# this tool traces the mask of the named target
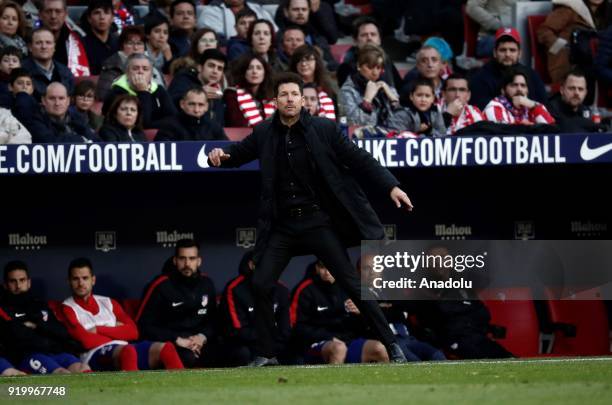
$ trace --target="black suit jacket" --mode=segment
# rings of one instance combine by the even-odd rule
[[[384,192],[388,193],[400,183],[389,171],[384,168],[366,151],[360,148],[344,136],[333,121],[324,118],[312,117],[303,109],[300,118],[301,124],[305,130],[304,134],[310,158],[314,165],[317,175],[322,177],[325,196],[321,196],[323,200],[333,201],[330,214],[338,232],[347,246],[357,245],[362,239],[377,240],[384,238],[384,229],[355,176],[371,182],[377,186]],[[259,158],[262,183],[258,224],[258,233],[255,260],[259,257],[267,242],[273,221],[277,216],[276,200],[277,166],[276,159],[279,142],[285,136],[277,112],[273,118],[265,121],[255,127],[252,134],[239,143],[224,148],[225,153],[230,154],[230,158],[222,163],[222,167],[237,167]]]

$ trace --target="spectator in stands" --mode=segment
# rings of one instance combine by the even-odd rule
[[[197,69],[198,61],[203,53],[208,49],[219,49],[219,43],[216,32],[209,28],[203,28],[196,31],[192,36],[190,50],[188,54],[180,58],[175,59],[170,66],[170,71],[173,75],[181,70],[186,69],[193,68]]]
[[[287,66],[281,62],[275,46],[276,40],[275,34],[273,30],[273,25],[269,21],[261,19],[262,20],[256,20],[251,26],[247,34],[247,41],[250,46],[250,53],[261,56],[270,65],[274,72],[279,72],[285,70]],[[238,55],[238,57],[248,53],[247,51],[241,55]]]
[[[297,73],[301,76],[305,84],[314,84],[318,92],[320,112],[316,115],[334,120],[336,120],[336,109],[335,105],[342,104],[338,99],[339,90],[336,84],[331,80],[330,75],[325,67],[318,50],[310,45],[305,44],[295,50],[290,60],[289,71]]]
[[[190,39],[196,27],[196,6],[192,0],[174,0],[170,7],[170,17],[171,29],[169,42],[171,46],[173,55],[179,57],[187,55],[190,49],[191,43]]]
[[[101,73],[97,83],[96,95],[96,99],[102,101],[106,99],[111,89],[113,82],[126,72],[127,62],[129,56],[135,53],[145,53],[145,35],[142,26],[127,26],[122,32],[119,38],[119,51],[106,60],[103,64]],[[152,72],[153,82],[162,87],[166,87],[163,75],[158,69],[154,67]]]
[[[512,10],[513,4],[521,0],[467,0],[466,12],[468,16],[480,25],[480,31],[478,37],[476,52],[476,56],[480,58],[487,58],[492,56],[495,43],[495,32],[502,27],[508,27],[512,25]]]
[[[249,51],[251,47],[250,43],[248,40],[248,34],[251,26],[257,19],[256,13],[247,7],[245,7],[235,14],[235,18],[236,22],[234,27],[236,32],[234,36],[230,37],[227,43],[227,56],[230,61],[236,59],[241,55]]]
[[[0,49],[0,107],[9,108],[12,106],[12,96],[9,90],[10,75],[13,70],[21,67],[21,53],[18,48],[11,46],[7,46]]]
[[[87,54],[82,39],[85,35],[81,28],[77,26],[74,22],[67,17],[67,13],[66,0],[43,0],[40,10],[40,15],[42,27],[46,28],[53,34],[55,46],[55,51],[53,58],[63,65],[67,66],[70,71],[75,77],[88,76],[91,74]]]
[[[255,266],[252,257],[254,252],[250,251],[243,255],[239,267],[239,275],[228,282],[222,294],[219,311],[219,319],[226,349],[225,362],[230,366],[244,366],[251,362],[256,356],[257,331],[255,325],[255,300],[252,290],[252,277]],[[289,290],[281,282],[276,282],[272,294],[273,312],[277,328],[274,332],[275,336],[275,351],[282,354],[280,362],[287,363],[287,346],[291,333],[289,317]]]
[[[81,357],[94,371],[113,370],[133,371],[159,368],[174,369],[182,369],[183,365],[174,347],[171,343],[144,341],[130,344],[129,342],[138,339],[139,334],[135,323],[125,312],[118,302],[108,297],[93,294],[93,288],[96,283],[96,278],[91,261],[85,257],[72,260],[68,268],[68,279],[71,290],[72,296],[64,300],[61,308],[68,331],[72,337],[79,341],[86,351]]]
[[[126,73],[113,82],[110,93],[106,99],[103,106],[103,113],[106,114],[115,97],[121,94],[129,94],[136,95],[140,102],[142,117],[142,121],[144,129],[153,128],[157,128],[158,123],[166,117],[176,115],[176,109],[168,93],[164,87],[158,85],[152,79],[152,73],[153,69],[151,60],[147,56],[142,53],[135,53],[128,56],[127,63]]]
[[[258,19],[264,19],[274,24],[274,18],[264,9],[262,5],[253,2],[242,0],[212,0],[204,9],[198,19],[198,27],[207,27],[213,29],[220,37],[222,43],[226,43],[227,40],[237,35],[236,29],[238,13],[246,9],[251,9]],[[278,29],[275,25],[274,32]]]
[[[169,93],[175,105],[179,106],[181,99],[188,90],[194,87],[202,87],[206,93],[207,99],[209,105],[207,116],[209,119],[215,122],[220,126],[224,126],[224,116],[225,104],[223,100],[222,82],[224,77],[224,71],[227,61],[225,55],[216,49],[208,49],[199,58],[197,67],[186,68],[176,74],[169,88]]]
[[[313,83],[309,83],[304,85],[303,91],[304,101],[304,108],[309,112],[311,116],[318,116],[321,111],[319,103],[318,91],[316,87]]]
[[[569,133],[592,132],[604,131],[604,127],[600,124],[593,122],[592,112],[584,103],[587,93],[587,81],[584,73],[577,69],[574,69],[567,73],[560,87],[560,92],[552,97],[548,103],[550,111],[562,132]]]
[[[156,69],[161,72],[168,73],[170,64],[173,59],[173,55],[171,47],[168,41],[169,37],[169,21],[162,15],[156,11],[150,13],[145,17],[144,22],[146,41],[146,54],[153,60],[153,64]]]
[[[9,360],[19,365],[20,369],[32,374],[44,374],[77,373],[91,370],[89,366],[78,359],[73,353],[80,351],[80,345],[70,337],[67,330],[58,320],[49,306],[31,293],[31,279],[28,267],[23,261],[9,261],[4,268],[4,287],[7,293],[4,297],[0,306],[0,336],[4,347],[10,355]]]
[[[104,124],[99,132],[100,137],[107,142],[146,142],[146,138],[142,128],[141,109],[138,97],[130,94],[124,94],[115,98],[107,113]]]
[[[180,101],[180,110],[177,116],[167,118],[161,125],[154,141],[186,141],[209,140],[227,140],[224,130],[215,122],[210,120],[205,114],[208,109],[208,102],[206,94],[202,87],[194,87],[186,92]]]
[[[199,269],[202,263],[198,243],[190,239],[177,240],[173,262],[176,267],[170,274],[159,276],[147,288],[136,318],[143,337],[149,339],[173,342],[185,367],[194,367],[214,364],[217,328],[216,290],[211,279],[200,273]]]
[[[17,48],[23,56],[27,56],[28,52],[27,44],[24,39],[26,34],[27,25],[23,11],[19,4],[10,0],[5,0],[0,5],[0,48],[3,48],[11,46]]]
[[[295,24],[304,25],[309,24],[313,31],[323,36],[328,44],[335,44],[340,36],[339,30],[337,26],[333,8],[327,1],[315,0],[308,0],[305,5],[303,1],[282,0],[276,12],[275,19],[280,29],[286,28],[288,21]]]
[[[287,0],[280,5],[275,20],[283,32],[287,30],[290,26],[296,25],[302,28],[305,34],[305,42],[317,47],[322,51],[323,58],[329,71],[337,71],[338,64],[333,57],[329,46],[329,42],[326,36],[334,39],[333,44],[337,38],[337,31],[334,20],[329,21],[325,21],[324,26],[315,27],[311,20],[311,2],[308,0]],[[288,56],[292,56],[289,52]]]
[[[352,363],[389,362],[389,357],[383,344],[379,341],[365,338],[367,332],[359,310],[353,302],[335,282],[335,279],[320,260],[308,266],[307,273],[303,281],[297,285],[292,294],[290,318],[297,346],[305,353],[305,362],[310,363],[320,363],[335,364]]]
[[[125,27],[140,24],[140,19],[138,13],[133,9],[132,5],[127,2],[120,0],[112,0],[114,20],[114,23],[117,28],[117,33],[120,35]],[[134,3],[138,4],[141,2],[136,2]]]
[[[357,64],[357,72],[347,79],[341,89],[342,98],[345,104],[346,114],[350,125],[371,126],[380,126],[395,129],[403,129],[403,123],[397,114],[400,110],[399,97],[395,89],[381,79],[381,73],[384,66],[384,51],[379,47],[372,44],[367,44],[360,49]]]
[[[469,104],[471,94],[467,78],[463,74],[454,73],[448,77],[444,83],[443,92],[443,98],[444,102],[443,109],[443,116],[445,124],[447,128],[447,134],[454,134],[459,130],[483,120],[482,112],[475,106]]]
[[[26,69],[22,68],[16,68],[11,71],[8,87],[11,93],[13,98],[20,92],[26,93],[29,95],[33,95],[34,89],[32,78],[30,73]],[[13,100],[11,100],[11,108],[13,104]]]
[[[267,62],[257,55],[243,55],[236,63],[232,73],[234,88],[227,88],[224,94],[224,100],[226,105],[225,126],[230,127],[252,127],[265,119],[270,118],[276,109],[273,99],[272,78],[271,68]]]
[[[112,32],[113,17],[112,4],[107,0],[91,0],[88,5],[87,9],[81,18],[84,29],[87,35],[81,40],[87,53],[87,58],[89,62],[90,75],[99,75],[102,69],[102,63],[119,50],[118,34]]]
[[[606,20],[608,5],[608,1],[598,0],[554,0],[552,11],[538,29],[538,42],[547,48],[547,65],[550,77],[553,83],[559,83],[571,69],[573,65],[578,66],[587,74],[588,94],[587,103],[591,104],[594,98],[595,90],[595,81],[592,71],[592,61],[570,60],[570,44],[572,33],[577,30],[589,30],[594,32],[606,28],[608,24]]]
[[[25,373],[17,369],[3,357],[0,357],[0,376],[4,377],[7,376],[7,377],[20,376],[26,375]]]
[[[470,79],[470,88],[472,92],[472,103],[482,110],[495,97],[499,95],[503,77],[505,71],[512,67],[521,67],[527,73],[527,83],[533,100],[542,103],[546,102],[546,90],[542,81],[538,74],[531,68],[519,63],[521,48],[521,39],[517,30],[513,28],[500,28],[495,35],[496,40],[493,54],[494,58],[473,74]]]
[[[71,95],[74,87],[74,76],[66,66],[54,59],[54,55],[56,43],[52,33],[48,28],[39,28],[32,33],[30,41],[30,56],[24,60],[22,66],[29,71],[32,76],[35,91],[34,96],[39,100],[44,93],[45,95],[46,87],[52,82],[61,82],[66,88]]]
[[[82,80],[76,85],[72,99],[73,105],[69,108],[82,116],[84,121],[96,132],[99,130],[103,123],[103,118],[92,110],[95,100],[95,88],[96,86],[94,82],[90,80]]]
[[[516,67],[505,72],[502,82],[501,91],[501,95],[490,101],[484,110],[484,115],[487,120],[492,122],[504,124],[520,124],[524,125],[543,124],[554,124],[555,120],[550,114],[544,105],[529,98],[528,74],[519,67]]]
[[[400,93],[402,94],[401,100],[403,105],[410,105],[411,100],[409,98],[410,92],[413,87],[414,82],[419,79],[427,79],[431,81],[435,90],[435,102],[438,106],[442,104],[442,95],[443,77],[446,73],[440,52],[433,46],[428,45],[423,47],[416,53],[416,58],[417,62],[415,67],[405,75]]]
[[[90,142],[99,140],[96,134],[83,119],[81,115],[68,110],[70,99],[66,87],[58,82],[52,82],[47,88],[45,93],[42,97],[42,108],[32,96],[24,92],[20,92],[16,94],[13,114],[28,130],[32,135],[32,143],[73,143]]]
[[[400,129],[404,129],[419,135],[432,136],[442,136],[446,135],[446,129],[443,116],[435,102],[435,91],[433,82],[426,78],[419,78],[412,83],[412,87],[409,92],[410,105],[405,109],[397,114],[403,118],[404,123]]]
[[[280,34],[280,47],[278,51],[277,71],[284,71],[288,70],[289,61],[295,50],[306,43],[306,35],[304,29],[298,26],[292,25],[285,28]]]
[[[345,54],[341,64],[338,69],[337,74],[338,85],[342,86],[348,77],[357,72],[357,55],[359,50],[366,44],[371,44],[381,46],[381,31],[379,26],[374,18],[367,16],[362,16],[354,20],[352,30],[352,35],[356,45],[352,47]],[[381,78],[392,87],[400,86],[403,81],[397,69],[390,58],[385,58],[385,66]]]

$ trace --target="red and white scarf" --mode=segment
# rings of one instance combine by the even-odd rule
[[[325,91],[321,90],[318,94],[319,104],[319,111],[318,116],[327,118],[335,121],[336,119],[335,109],[333,101]]]
[[[475,123],[483,120],[483,115],[481,111],[475,106],[470,105],[466,105],[458,116],[452,118],[451,124],[447,130],[447,134],[455,134],[459,130]]]
[[[90,76],[89,64],[86,52],[80,37],[79,35],[84,36],[85,34],[74,22],[67,18],[66,21],[66,26],[69,31],[69,34],[66,41],[67,59],[67,66],[75,77]]]
[[[263,117],[257,104],[250,93],[240,87],[236,87],[237,99],[240,109],[244,117],[247,121],[249,127],[253,127],[260,122],[272,116],[276,109],[276,106],[272,100],[262,100],[265,118]]]

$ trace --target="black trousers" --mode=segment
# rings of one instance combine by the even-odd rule
[[[253,274],[253,287],[255,298],[255,323],[258,339],[256,350],[257,355],[268,357],[276,356],[274,345],[275,321],[273,312],[272,291],[276,282],[293,256],[309,254],[314,254],[324,263],[342,289],[348,294],[384,345],[388,347],[395,339],[384,316],[375,300],[361,300],[360,276],[352,264],[342,243],[332,226],[328,215],[323,211],[318,211],[309,215],[295,218],[286,218],[272,228],[270,239]]]

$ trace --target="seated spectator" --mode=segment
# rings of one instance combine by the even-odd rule
[[[196,8],[195,3],[191,0],[174,0],[171,5],[169,10],[170,16],[170,23],[171,27],[169,43],[171,44],[172,54],[176,57],[186,56],[190,50],[191,42],[191,38],[196,26]]]
[[[421,78],[413,82],[412,88],[409,92],[410,103],[405,111],[406,115],[405,122],[402,129],[409,131],[415,134],[429,136],[442,136],[446,135],[446,129],[443,116],[435,102],[434,85],[429,79]],[[399,114],[404,116],[404,111]]]
[[[198,27],[207,27],[213,29],[220,37],[223,44],[229,39],[237,35],[236,26],[238,15],[242,10],[248,9],[252,11],[258,19],[264,19],[269,21],[273,24],[274,19],[261,5],[253,2],[242,0],[214,0],[208,3],[198,18]],[[274,26],[274,32],[278,28]]]
[[[484,115],[487,120],[495,123],[531,125],[536,124],[554,124],[555,120],[550,114],[544,105],[529,98],[528,75],[521,68],[517,67],[505,72],[501,88],[501,95],[491,100],[484,110]]]
[[[41,300],[32,294],[31,287],[31,279],[28,267],[23,261],[9,261],[4,268],[4,286],[6,293],[0,306],[0,333],[1,343],[10,355],[9,359],[30,374],[49,374],[78,373],[91,370],[86,363],[80,361],[74,354],[80,352],[80,345],[70,337],[64,325],[59,322],[51,309]]]
[[[34,96],[38,101],[44,93],[45,94],[47,86],[53,82],[59,82],[63,84],[70,95],[74,88],[74,77],[70,70],[64,65],[54,59],[55,47],[55,40],[51,31],[46,28],[39,28],[32,33],[29,46],[30,48],[30,56],[23,61],[22,67],[29,71],[32,76],[34,87]]]
[[[154,67],[159,71],[167,73],[171,62],[173,58],[172,50],[168,41],[169,35],[169,21],[162,15],[158,11],[148,13],[144,20],[144,25],[146,40],[146,53],[153,61]]]
[[[174,104],[178,107],[181,99],[188,90],[194,87],[202,87],[206,93],[209,106],[207,116],[211,120],[215,122],[220,126],[224,126],[224,116],[225,104],[223,100],[222,82],[224,77],[224,70],[227,62],[225,55],[216,49],[209,49],[204,52],[199,59],[197,67],[186,68],[178,72],[174,78],[168,90]]]
[[[423,43],[423,47],[430,46],[434,48],[439,52],[442,64],[442,72],[440,75],[443,81],[450,75],[453,73],[452,63],[453,63],[454,56],[453,52],[448,43],[444,39],[440,37],[433,36],[426,39]]]
[[[254,55],[245,55],[236,62],[232,74],[234,88],[227,88],[224,94],[224,99],[226,106],[225,127],[253,127],[260,122],[272,116],[276,108],[273,99],[271,68],[261,57]]]
[[[512,10],[513,4],[521,0],[467,0],[466,12],[469,17],[479,24],[480,30],[478,36],[476,52],[476,57],[481,58],[488,58],[492,56],[495,43],[495,32],[502,27],[508,27],[512,25]]]
[[[42,107],[35,101],[34,97],[24,92],[20,92],[16,94],[13,114],[28,130],[32,135],[32,143],[75,143],[90,142],[99,140],[96,134],[83,119],[80,114],[68,111],[70,100],[65,86],[58,82],[53,82],[47,87],[46,92],[42,97]]]
[[[288,70],[289,61],[295,50],[306,43],[306,34],[302,27],[291,25],[280,32],[279,48],[277,52],[278,59],[276,71],[284,71]]]
[[[19,370],[18,370],[9,362],[3,357],[0,357],[0,376],[8,376],[6,377],[21,376],[26,375],[25,373]]]
[[[95,371],[118,370],[129,371],[154,369],[158,368],[173,369],[183,369],[183,365],[173,345],[168,342],[161,342],[141,341],[137,343],[128,343],[139,338],[139,333],[135,323],[125,312],[118,302],[108,297],[93,294],[93,288],[96,283],[96,278],[91,261],[85,257],[72,260],[68,268],[68,279],[72,295],[64,300],[61,308],[68,331],[73,338],[77,340],[86,351],[81,355],[81,359]]]
[[[147,140],[141,126],[141,115],[139,99],[136,96],[128,94],[124,94],[115,98],[107,113],[104,124],[98,133],[101,139],[107,142],[146,142]]]
[[[606,23],[607,3],[600,0],[553,0],[553,9],[544,22],[539,26],[537,34],[539,43],[545,46],[548,51],[547,58],[548,70],[553,83],[560,83],[572,66],[570,59],[570,43],[573,30],[582,29],[597,31],[606,28]]]
[[[342,86],[348,77],[357,72],[357,55],[359,50],[366,44],[372,44],[377,46],[381,46],[381,31],[379,26],[374,18],[367,16],[362,16],[354,20],[352,30],[352,34],[355,45],[347,51],[338,69],[337,74],[338,85]],[[386,58],[384,70],[380,79],[385,81],[392,87],[400,86],[403,81],[397,69],[390,58]]]
[[[379,47],[368,43],[360,50],[357,62],[357,72],[347,79],[341,89],[349,125],[372,126],[379,126],[394,129],[403,130],[403,123],[397,114],[401,109],[399,102],[399,97],[395,89],[381,79],[381,73],[384,66],[384,51]]]
[[[321,35],[326,40],[328,44],[335,44],[340,36],[340,32],[337,26],[333,8],[327,1],[315,0],[308,0],[306,5],[301,1],[293,2],[289,0],[284,0],[280,2],[275,15],[275,19],[280,29],[285,28],[288,24],[293,23],[303,25],[308,25],[315,32]]]
[[[343,292],[329,271],[322,262],[318,261],[308,266],[306,277],[297,285],[292,294],[290,317],[291,324],[294,329],[294,337],[296,344],[305,355],[305,363],[318,363],[335,364],[352,363],[389,362],[387,350],[380,341],[365,338],[366,332],[359,310],[353,302]]]
[[[53,35],[55,47],[53,57],[58,62],[67,67],[74,77],[88,76],[91,74],[86,50],[82,40],[86,33],[68,17],[66,0],[42,0],[42,4],[40,8],[40,15],[41,27],[48,29]]]
[[[99,75],[101,71],[103,62],[119,50],[118,34],[111,32],[113,20],[112,4],[107,0],[92,0],[88,5],[87,9],[81,18],[82,24],[87,35],[81,40],[86,50],[91,75]]]
[[[547,94],[542,80],[537,73],[532,68],[519,63],[521,48],[521,39],[517,30],[513,28],[500,28],[496,33],[496,40],[492,59],[474,73],[470,78],[470,88],[472,92],[472,103],[482,110],[494,98],[499,95],[504,71],[511,67],[521,67],[526,73],[528,78],[527,83],[533,99],[540,103],[546,102]]]
[[[21,67],[21,53],[18,48],[11,46],[7,46],[0,49],[0,107],[11,108],[12,104],[12,96],[8,87],[9,85],[10,75],[13,70]]]
[[[256,13],[246,6],[235,14],[235,18],[236,22],[234,28],[236,32],[235,36],[230,37],[227,43],[227,54],[228,60],[232,61],[250,50],[251,46],[248,40],[248,34],[251,26],[257,19]]]
[[[469,104],[471,94],[468,81],[466,77],[456,73],[449,76],[444,84],[443,91],[443,101],[444,99],[443,114],[444,122],[447,129],[447,134],[454,134],[459,130],[483,120],[482,112],[475,106]]]
[[[304,104],[304,108],[309,112],[311,116],[319,116],[321,110],[319,102],[318,91],[316,87],[313,83],[309,83],[304,85],[303,90]]]
[[[29,95],[33,95],[34,90],[32,78],[30,73],[26,69],[22,68],[14,68],[11,72],[8,84],[8,88],[11,94],[12,99],[10,102],[10,106],[12,107],[14,103],[14,99],[18,92],[24,92]]]
[[[250,46],[250,53],[261,56],[270,65],[274,72],[279,72],[285,70],[286,66],[281,61],[278,56],[275,44],[276,44],[276,38],[273,29],[273,24],[266,20],[256,20],[251,26],[247,34],[247,41]]]
[[[117,33],[120,35],[125,27],[130,26],[137,25],[141,23],[137,12],[133,9],[132,5],[127,2],[120,0],[112,0],[113,10],[113,19],[114,23],[117,28]]]
[[[435,105],[442,105],[442,95],[443,77],[446,73],[444,64],[440,53],[437,48],[428,45],[423,47],[417,52],[416,57],[417,62],[415,67],[405,75],[400,93],[402,94],[401,100],[403,105],[410,105],[411,101],[408,97],[415,81],[419,79],[426,79],[430,80],[434,87],[435,91]]]
[[[552,97],[548,104],[550,111],[559,127],[561,132],[568,133],[598,132],[605,130],[604,126],[593,122],[592,112],[584,103],[587,93],[587,82],[584,73],[577,69],[572,69],[566,76],[560,87],[560,92]]]
[[[145,53],[145,35],[142,26],[128,26],[122,32],[119,38],[119,51],[106,60],[103,64],[101,73],[97,83],[96,96],[96,100],[104,101],[110,92],[113,82],[126,72],[127,60],[129,56],[135,53]],[[153,68],[153,82],[162,87],[166,87],[163,75],[157,68]]]
[[[334,120],[336,120],[336,107],[339,90],[335,84],[330,78],[329,72],[327,71],[318,51],[310,45],[306,44],[296,49],[290,60],[289,71],[299,74],[305,84],[314,84],[318,92],[320,112],[316,115]]]
[[[228,140],[222,128],[215,122],[204,116],[208,109],[208,101],[205,91],[200,87],[194,87],[186,92],[180,101],[180,110],[178,115],[168,118],[161,123],[155,139],[155,141],[185,141],[208,140]]]
[[[275,20],[279,26],[280,30],[284,32],[291,26],[297,26],[301,28],[305,35],[305,42],[314,46],[320,49],[328,70],[333,71],[337,70],[338,64],[331,53],[327,36],[334,40],[333,44],[337,38],[337,31],[334,19],[325,23],[323,27],[319,26],[315,27],[313,23],[312,6],[310,0],[286,0],[278,8]]]
[[[225,345],[225,361],[227,366],[243,366],[248,364],[256,358],[257,331],[255,325],[255,300],[252,289],[252,276],[255,266],[252,259],[253,251],[244,254],[239,265],[239,275],[228,282],[222,294],[219,310],[219,319]],[[276,281],[272,293],[273,312],[276,325],[274,332],[275,352],[280,353],[281,363],[287,363],[287,346],[291,333],[289,317],[289,290],[281,283]]]
[[[5,0],[0,5],[0,48],[3,48],[11,46],[16,48],[20,51],[22,56],[27,56],[28,52],[27,44],[24,39],[26,34],[27,25],[23,11],[19,4],[10,0]]]
[[[103,118],[92,110],[95,99],[95,89],[96,85],[90,80],[81,80],[75,87],[74,93],[72,98],[73,104],[70,108],[72,110],[76,113],[80,114],[92,129],[97,132],[103,124]]]
[[[143,301],[136,317],[143,338],[148,339],[173,342],[176,349],[184,365],[189,368],[214,364],[216,353],[215,353],[217,325],[216,290],[211,279],[200,273],[199,269],[202,263],[198,245],[194,240],[182,239],[177,242],[173,262],[176,267],[169,274],[160,276],[151,283],[145,292]]]
[[[110,106],[118,95],[125,94],[129,94],[137,96],[140,102],[142,117],[142,121],[144,129],[153,128],[157,128],[158,123],[166,117],[176,115],[176,110],[169,95],[164,87],[158,85],[152,79],[152,63],[150,59],[142,53],[135,53],[128,56],[127,63],[126,73],[113,82],[111,90],[104,103],[102,111],[106,115]]]

